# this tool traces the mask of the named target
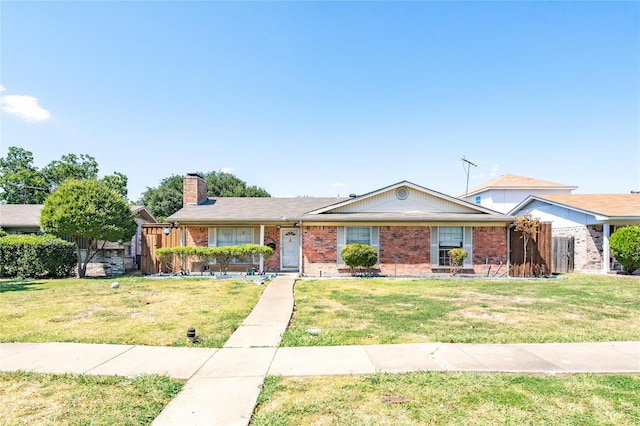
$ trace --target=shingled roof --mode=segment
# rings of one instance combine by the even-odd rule
[[[611,218],[640,218],[640,194],[556,194],[552,195],[544,195],[532,197],[538,199],[567,207],[601,216],[605,216]]]

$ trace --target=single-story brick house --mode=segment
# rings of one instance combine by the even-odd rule
[[[369,244],[377,249],[379,262],[374,268],[381,275],[423,276],[438,272],[448,272],[448,250],[457,247],[464,248],[469,254],[464,266],[465,272],[481,274],[490,267],[495,268],[508,262],[508,229],[513,223],[513,217],[404,181],[358,196],[331,198],[300,197],[292,198],[256,198],[234,197],[207,198],[206,182],[197,173],[184,176],[183,208],[166,218],[173,226],[180,228],[181,246],[216,246],[252,243],[272,246],[275,255],[260,267],[266,272],[294,271],[307,276],[333,276],[349,273],[339,253],[344,244],[356,242]]]
[[[640,224],[640,194],[632,193],[628,194],[563,194],[531,195],[511,210],[509,214],[518,216],[529,213],[543,221],[552,223],[552,237],[568,237],[574,239],[574,248],[573,257],[575,272],[598,272],[607,273],[612,270],[619,270],[620,266],[615,261],[610,252],[609,237],[616,229],[624,226]]]
[[[144,206],[136,205],[129,206],[137,225],[137,231],[130,241],[119,243],[108,242],[99,246],[103,248],[88,266],[87,275],[91,276],[114,275],[124,274],[126,270],[137,269],[140,263],[141,247],[141,225],[147,223],[157,223],[156,219]],[[43,204],[0,204],[0,227],[10,234],[40,234],[40,216]]]

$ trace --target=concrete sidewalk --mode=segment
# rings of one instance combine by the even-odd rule
[[[575,343],[565,344],[461,344],[437,343],[357,346],[278,348],[282,334],[286,328],[293,310],[293,292],[294,276],[278,276],[266,287],[262,297],[252,312],[221,349],[63,343],[18,343],[0,344],[0,371],[26,370],[42,373],[62,373],[134,376],[144,374],[163,374],[187,381],[181,393],[169,403],[153,424],[157,426],[174,425],[248,425],[265,375],[300,376],[366,374],[380,372],[399,373],[419,371],[478,372],[499,372],[532,374],[607,373],[640,373],[640,342]]]

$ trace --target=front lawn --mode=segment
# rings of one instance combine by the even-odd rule
[[[107,377],[49,374],[38,374],[18,371],[0,374],[0,424],[9,425],[148,425],[159,415],[162,410],[183,387],[182,383],[164,376],[154,375],[142,376],[130,379],[119,376]]]
[[[578,274],[569,274],[558,278],[494,280],[472,279],[425,279],[419,280],[355,279],[297,280],[295,288],[296,309],[290,325],[283,337],[282,346],[378,344],[430,342],[485,343],[535,343],[558,342],[633,341],[640,339],[640,278]],[[321,328],[319,336],[312,336],[306,331],[311,328]]]
[[[267,377],[252,420],[251,426],[324,425],[488,425],[635,425],[640,424],[640,375],[577,375],[562,377],[547,377],[499,374],[485,375],[468,373],[446,374],[438,372],[422,372],[402,375],[380,374],[363,376],[317,377],[293,378]]]
[[[139,277],[119,277],[106,279],[72,279],[50,280],[0,280],[0,342],[67,342],[178,346],[187,345],[186,332],[189,327],[195,327],[198,337],[194,344],[201,347],[221,347],[254,307],[264,288],[246,280],[196,278],[188,279],[154,279]],[[114,289],[110,286],[117,281],[120,288]]]

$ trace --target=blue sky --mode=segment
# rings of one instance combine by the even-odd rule
[[[640,2],[631,1],[364,2],[267,2],[125,2],[1,2],[1,34],[0,95],[2,99],[0,155],[13,145],[32,151],[39,168],[67,153],[92,155],[99,163],[101,175],[120,171],[129,177],[129,196],[132,200],[167,176],[197,171],[230,171],[249,184],[263,187],[274,196],[332,196],[365,193],[405,180],[451,195],[465,191],[466,173],[460,158],[464,156],[478,166],[470,169],[469,187],[507,173],[580,186],[576,193],[627,193],[640,188]]]

